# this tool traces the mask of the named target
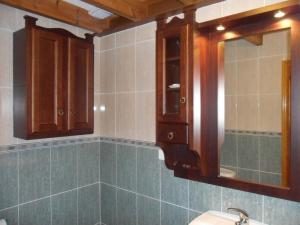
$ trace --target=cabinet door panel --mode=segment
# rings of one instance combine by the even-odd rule
[[[187,123],[187,92],[186,87],[188,75],[187,72],[187,31],[186,26],[170,30],[158,32],[157,37],[157,90],[158,94],[157,99],[157,117],[159,122],[178,122]]]
[[[68,42],[69,52],[69,57],[68,68],[69,66],[68,78],[69,82],[68,87],[68,109],[69,113],[68,124],[68,129],[75,132],[86,131],[93,132],[93,95],[94,91],[93,78],[93,44],[70,38]]]
[[[63,129],[63,108],[62,87],[63,65],[63,51],[64,43],[63,37],[54,33],[43,30],[33,29],[33,42],[32,73],[31,82],[32,86],[31,97],[32,101],[31,113],[32,117],[31,126],[32,133],[51,132],[59,131]]]

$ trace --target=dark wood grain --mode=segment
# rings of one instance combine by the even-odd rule
[[[37,19],[25,15],[26,24],[25,28],[14,33],[14,136],[25,139],[44,138],[69,135],[91,133],[93,132],[93,36],[87,35],[86,39],[77,37],[69,32],[61,29],[48,29],[36,25]],[[71,115],[69,109],[70,105],[77,107],[78,117]],[[76,44],[68,46],[68,39],[72,39]],[[75,87],[71,90],[67,89],[70,86]],[[86,124],[79,128],[81,122]],[[72,118],[72,123],[68,123],[70,118]]]

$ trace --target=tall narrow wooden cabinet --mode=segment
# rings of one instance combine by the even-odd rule
[[[93,38],[89,35],[84,39],[78,37],[62,29],[48,29],[36,25],[37,19],[31,17],[25,16],[26,23],[25,28],[14,33],[14,136],[26,139],[42,138],[78,134],[93,133],[93,43]]]
[[[158,19],[157,38],[157,84],[156,82],[157,92],[156,100],[157,106],[156,113],[157,123],[156,127],[157,139],[157,144],[164,150],[166,166],[171,169],[189,168],[192,169],[200,169],[201,165],[200,161],[201,155],[201,116],[200,69],[200,55],[201,57],[200,46],[201,42],[198,37],[195,20],[195,11],[191,10],[184,14],[184,19],[180,19],[175,17],[168,23],[166,18]]]

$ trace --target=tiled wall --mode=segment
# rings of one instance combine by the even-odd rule
[[[263,35],[263,45],[257,46],[242,39],[225,42],[225,64],[224,69],[225,75],[225,128],[231,130],[271,132],[281,132],[282,121],[281,117],[282,93],[282,79],[283,73],[282,65],[283,61],[290,59],[290,30],[285,30]]]
[[[221,166],[227,168],[236,172],[236,178],[257,183],[276,185],[281,185],[281,135],[269,133],[249,132],[245,132],[227,131],[225,134],[225,141],[221,148]]]
[[[150,144],[139,142],[98,138],[83,138],[4,147],[0,148],[0,218],[6,218],[9,225],[94,225],[100,223],[107,225],[185,225],[202,212],[209,210],[225,211],[229,207],[239,207],[247,210],[252,218],[270,225],[300,225],[300,204],[255,194],[243,192],[173,177],[173,171],[166,169],[163,161],[158,160],[158,149]]]

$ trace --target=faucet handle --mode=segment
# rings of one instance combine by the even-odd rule
[[[238,212],[239,213],[240,221],[236,222],[236,225],[248,225],[249,223],[249,217],[248,213],[244,210],[237,208],[229,208],[226,210],[234,212]]]

